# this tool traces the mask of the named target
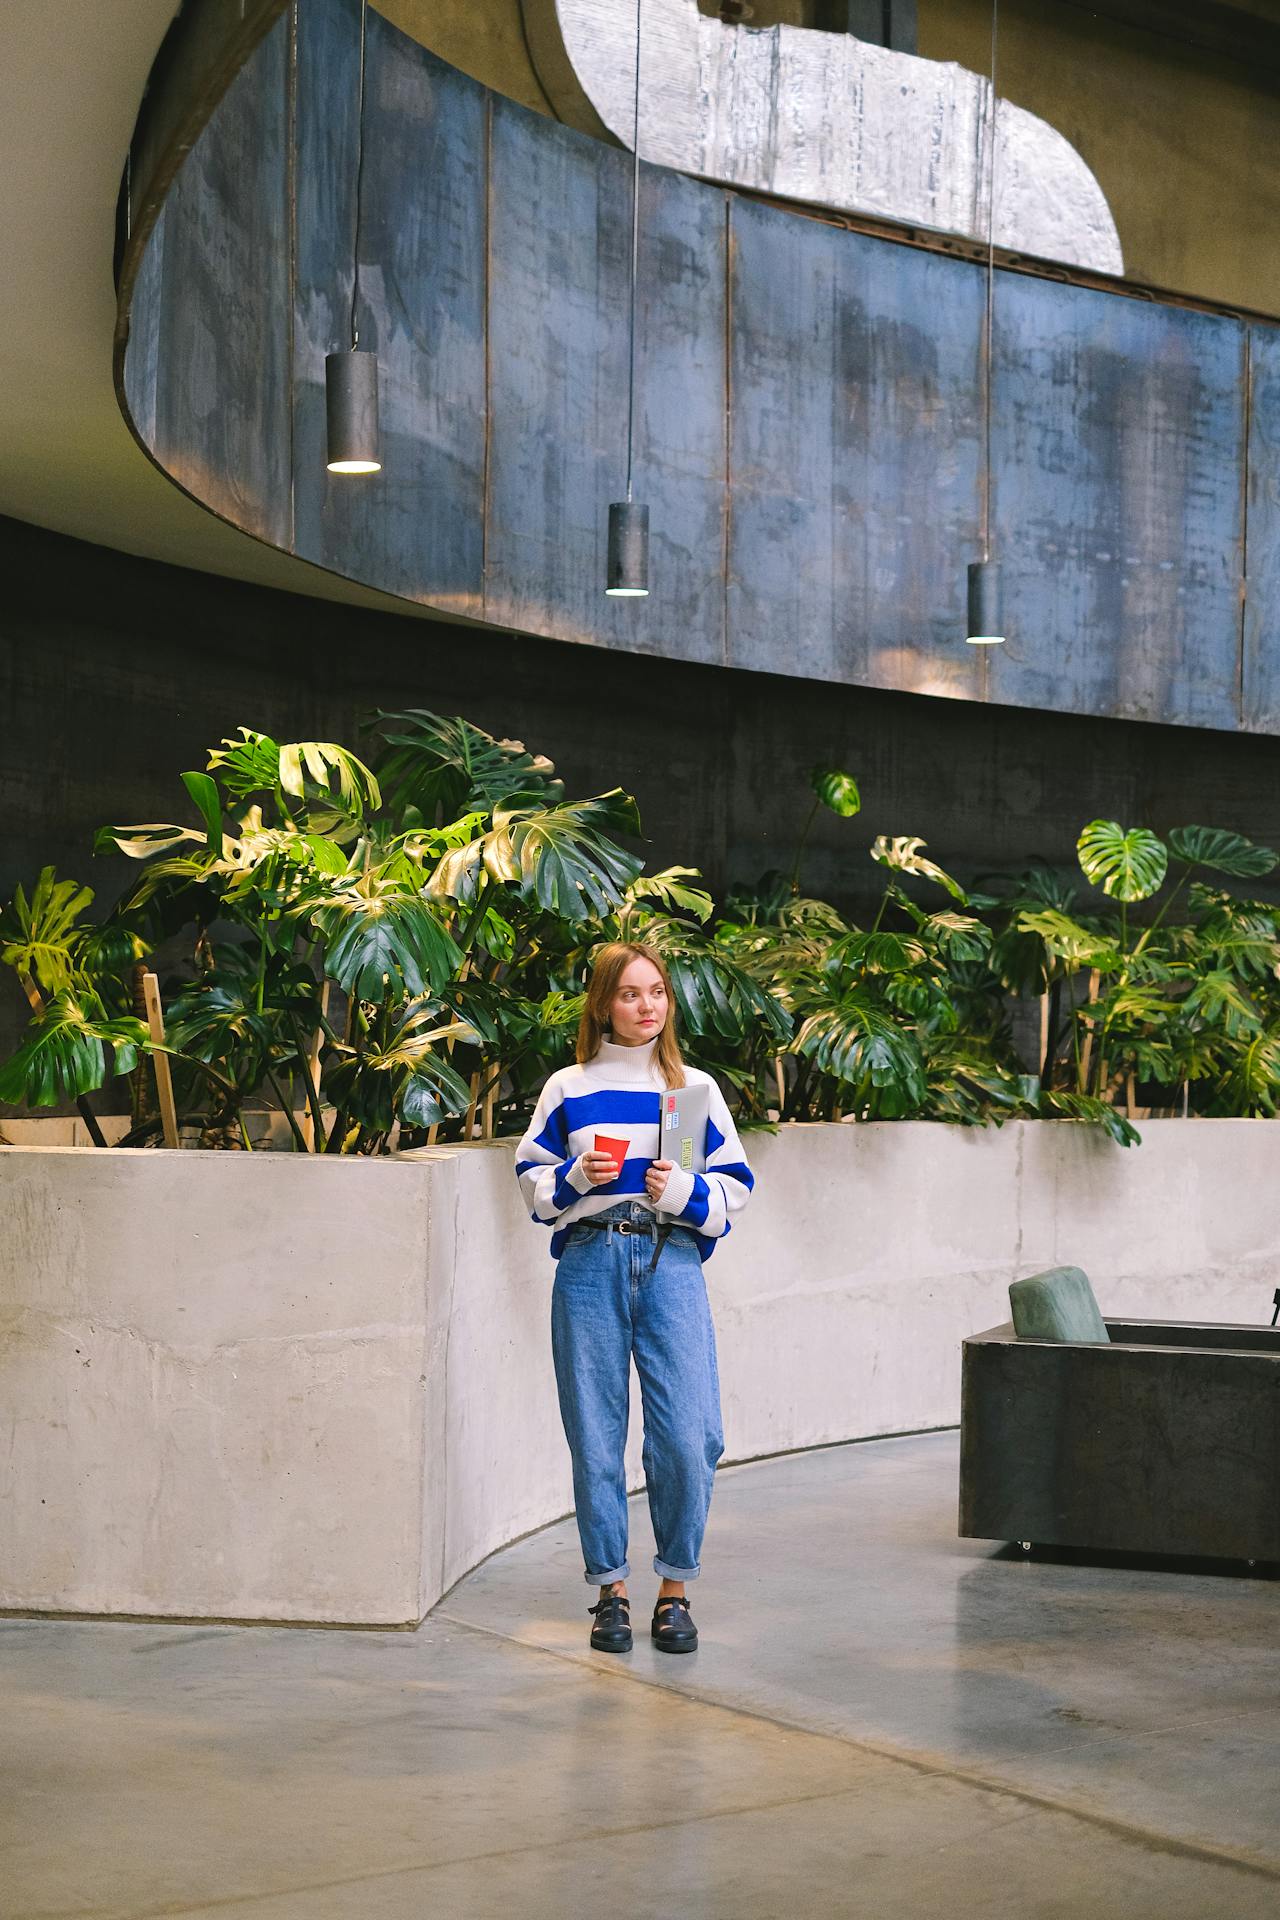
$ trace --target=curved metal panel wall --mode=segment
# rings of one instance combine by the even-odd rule
[[[508,628],[643,654],[1061,711],[1280,733],[1280,672],[1267,636],[1280,603],[1280,328],[1002,271],[996,295],[994,522],[1006,576],[1008,646],[979,652],[963,645],[964,566],[977,550],[981,476],[983,270],[971,262],[861,234],[655,168],[642,169],[636,493],[652,507],[651,597],[616,603],[602,593],[606,512],[625,475],[629,157],[491,95],[370,14],[363,184],[361,342],[380,354],[384,472],[369,481],[330,476],[324,468],[324,354],[346,344],[354,215],[357,0],[305,0],[261,43],[215,112],[173,187],[135,283],[124,387],[135,431],[179,485],[245,530],[341,573],[443,611]]]

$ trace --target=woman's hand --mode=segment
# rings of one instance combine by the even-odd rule
[[[661,1200],[666,1188],[670,1171],[674,1169],[674,1162],[664,1159],[652,1161],[645,1175],[645,1184],[648,1197],[655,1203]]]
[[[617,1179],[621,1170],[616,1160],[609,1154],[586,1150],[581,1156],[582,1168],[589,1182],[594,1186],[607,1184]]]

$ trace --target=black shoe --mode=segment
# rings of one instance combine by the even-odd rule
[[[658,1649],[672,1653],[688,1653],[697,1649],[698,1633],[692,1619],[689,1601],[683,1596],[659,1597],[656,1604],[651,1629],[651,1637]]]
[[[596,1619],[590,1634],[590,1647],[596,1650],[614,1653],[630,1651],[634,1645],[629,1615],[629,1601],[626,1596],[615,1592],[602,1593],[599,1603],[588,1610]]]

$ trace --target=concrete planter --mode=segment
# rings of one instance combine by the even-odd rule
[[[569,1510],[572,1496],[550,1369],[548,1236],[524,1215],[513,1177],[514,1140],[374,1160],[13,1147],[0,1155],[0,1608],[385,1625],[415,1623],[453,1582],[497,1546]],[[962,1337],[1006,1318],[1009,1279],[1060,1261],[1085,1266],[1107,1314],[1265,1322],[1280,1273],[1280,1231],[1272,1201],[1280,1171],[1280,1129],[1262,1121],[1146,1122],[1142,1147],[1126,1152],[1079,1126],[1033,1122],[982,1132],[922,1123],[799,1126],[747,1142],[758,1183],[751,1207],[705,1269],[719,1333],[728,1460],[957,1421]]]

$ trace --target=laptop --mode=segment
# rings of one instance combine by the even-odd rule
[[[706,1138],[709,1113],[709,1088],[704,1082],[661,1091],[660,1096],[659,1158],[672,1161],[675,1166],[690,1172],[703,1172],[706,1165]]]

